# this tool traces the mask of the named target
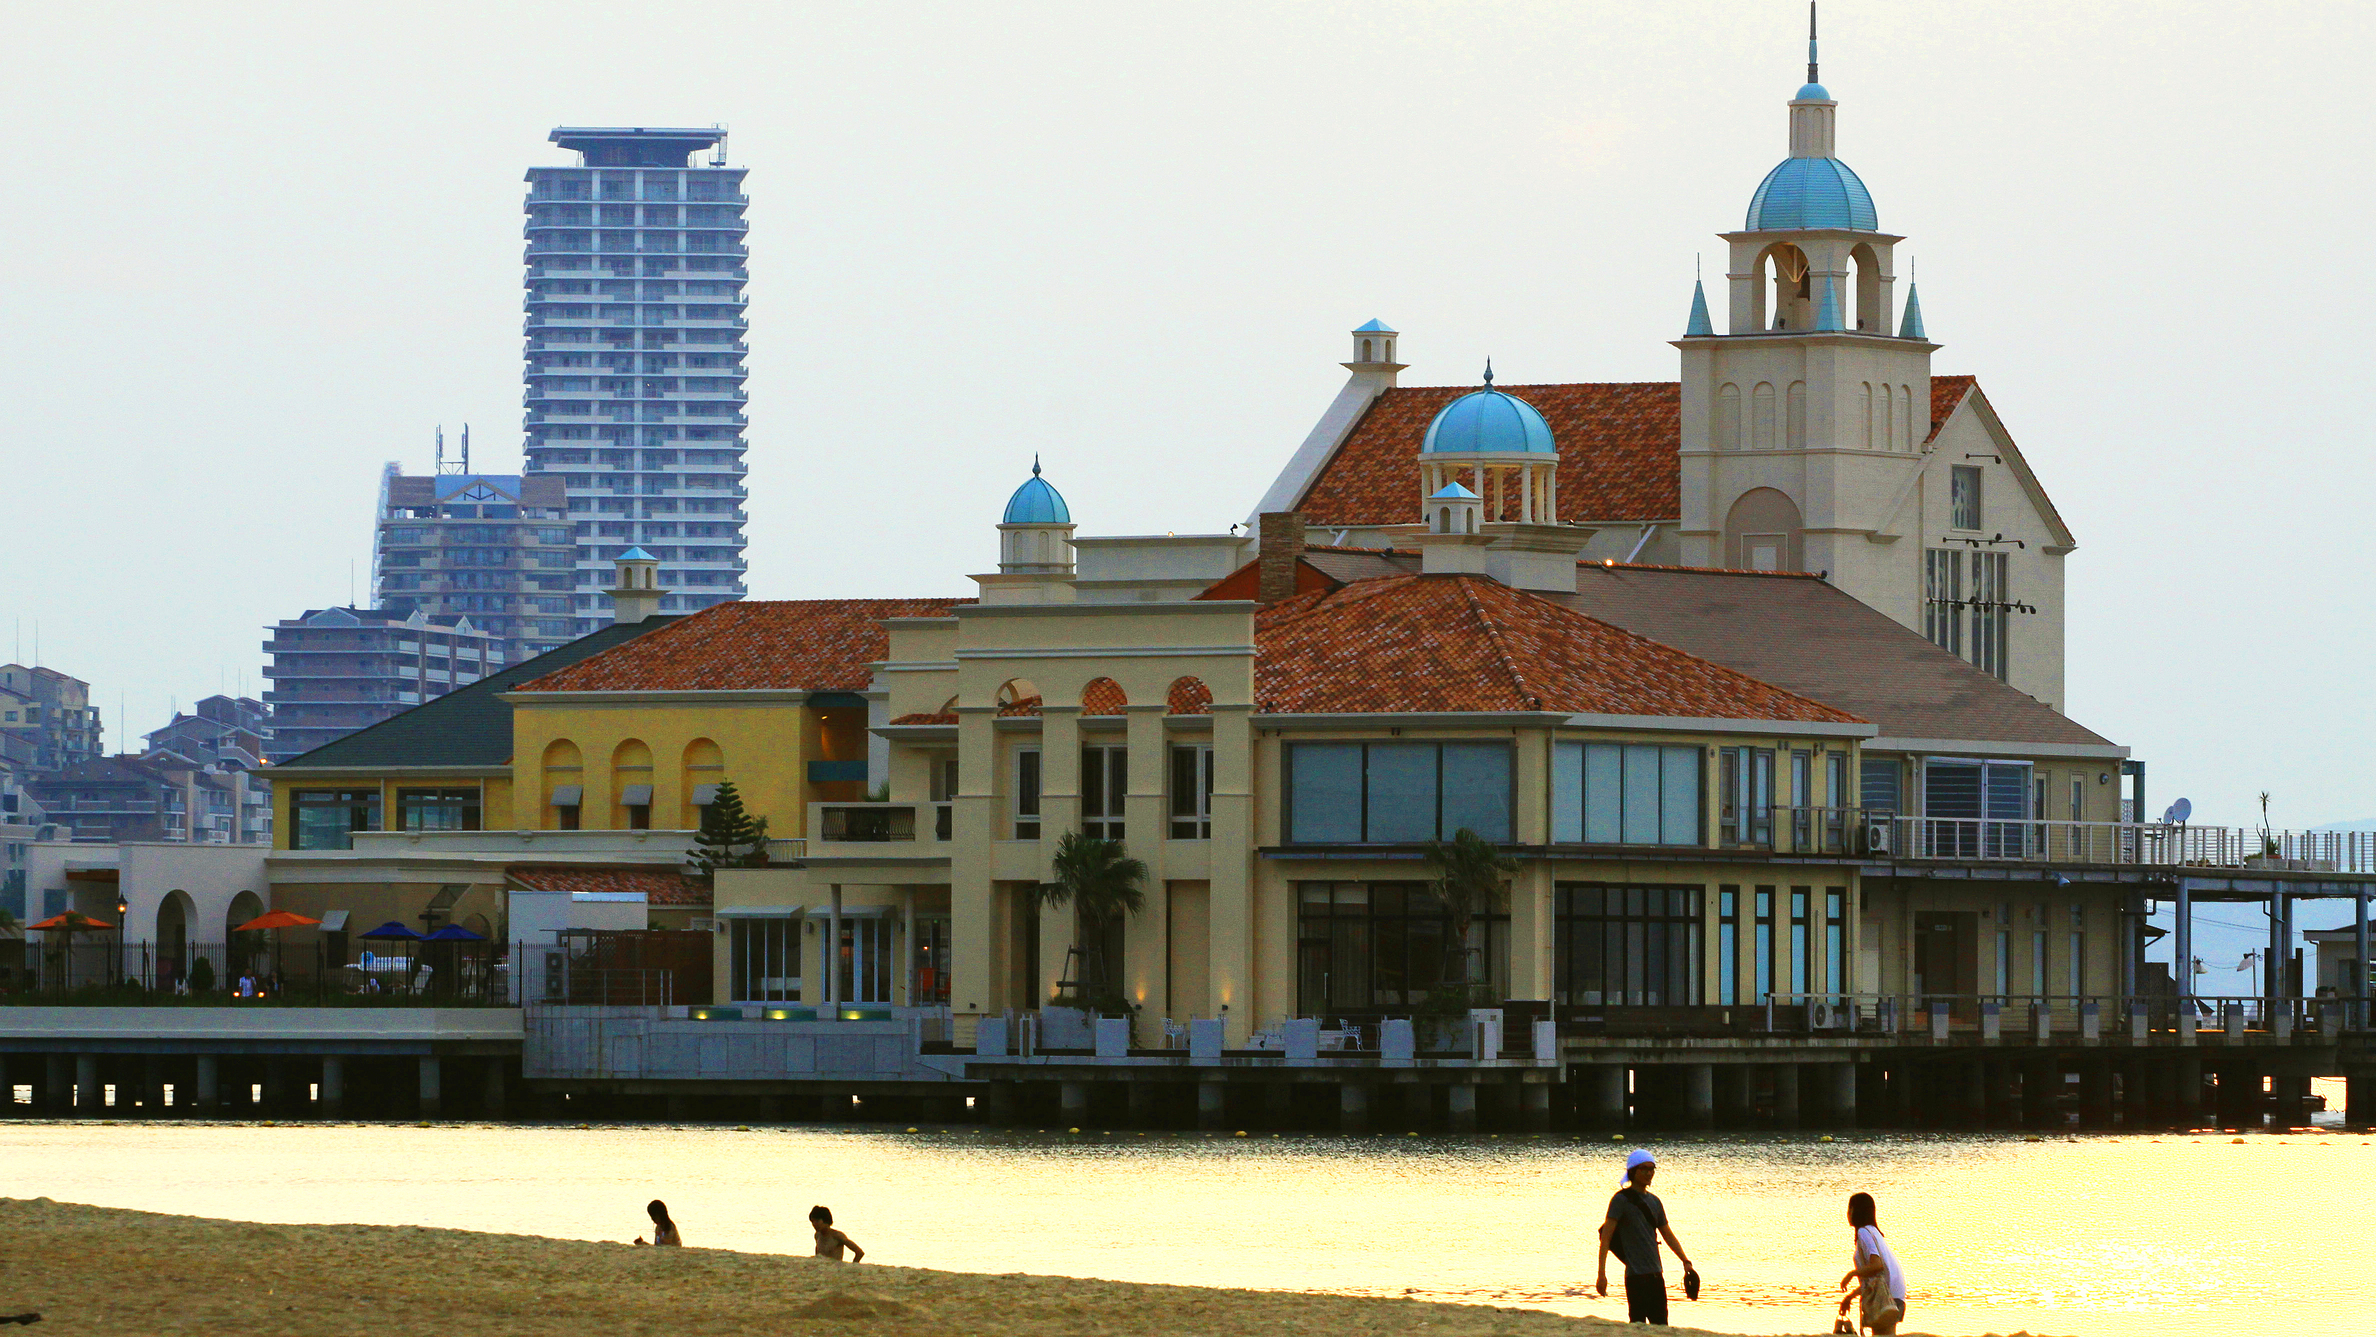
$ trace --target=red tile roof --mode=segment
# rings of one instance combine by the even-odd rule
[[[953,710],[942,712],[923,712],[907,714],[893,719],[889,723],[894,726],[913,725],[954,725],[959,723],[959,717]]]
[[[705,906],[712,903],[712,890],[698,880],[673,869],[641,866],[528,865],[508,868],[509,879],[528,890],[577,894],[596,893],[643,893],[650,905]]]
[[[1001,704],[996,712],[999,717],[1040,717],[1043,697],[1036,694]]]
[[[1297,596],[1257,615],[1256,692],[1259,710],[1268,713],[1551,711],[1622,715],[1855,723],[1858,717],[1484,577],[1404,575],[1355,582],[1331,593]]]
[[[1084,716],[1111,716],[1126,714],[1127,695],[1114,679],[1101,677],[1092,681],[1084,687],[1081,710]]]
[[[1213,697],[1209,687],[1198,678],[1184,677],[1174,681],[1167,693],[1167,715],[1206,715],[1211,713]]]
[[[519,691],[660,691],[761,690],[860,691],[869,685],[868,665],[887,654],[886,618],[944,616],[968,600],[944,598],[731,602],[718,605],[513,689]]]
[[[1615,520],[1671,520],[1679,517],[1680,385],[1657,383],[1586,383],[1499,387],[1535,406],[1552,429],[1561,457],[1558,477],[1559,519],[1572,523]],[[1313,526],[1413,523],[1418,519],[1416,460],[1428,426],[1445,405],[1476,387],[1398,387],[1380,394],[1312,483],[1295,509]],[[1976,383],[1976,376],[1932,376],[1931,437]]]

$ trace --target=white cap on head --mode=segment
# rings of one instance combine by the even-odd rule
[[[1647,1149],[1636,1148],[1629,1153],[1620,1183],[1621,1188],[1631,1183],[1631,1173],[1635,1168],[1646,1165],[1655,1167],[1656,1161],[1654,1154]]]

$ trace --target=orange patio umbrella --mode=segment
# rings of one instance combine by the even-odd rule
[[[275,930],[285,928],[318,925],[320,920],[303,916],[287,910],[274,910],[236,927],[235,932],[258,930]]]
[[[107,929],[115,926],[107,922],[71,910],[28,926],[30,931],[63,931],[70,932],[94,929]]]

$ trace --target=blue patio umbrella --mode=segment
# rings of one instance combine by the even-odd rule
[[[424,936],[395,921],[388,922],[357,935],[361,939],[372,940],[422,941]]]
[[[448,924],[421,940],[432,942],[486,942],[488,938],[455,924]]]

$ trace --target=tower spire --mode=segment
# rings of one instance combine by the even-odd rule
[[[1713,337],[1714,333],[1711,316],[1705,298],[1703,281],[1695,277],[1694,292],[1690,308],[1685,337]]]
[[[1817,42],[1817,0],[1810,0],[1810,24],[1806,83],[1811,84],[1819,84]]]

